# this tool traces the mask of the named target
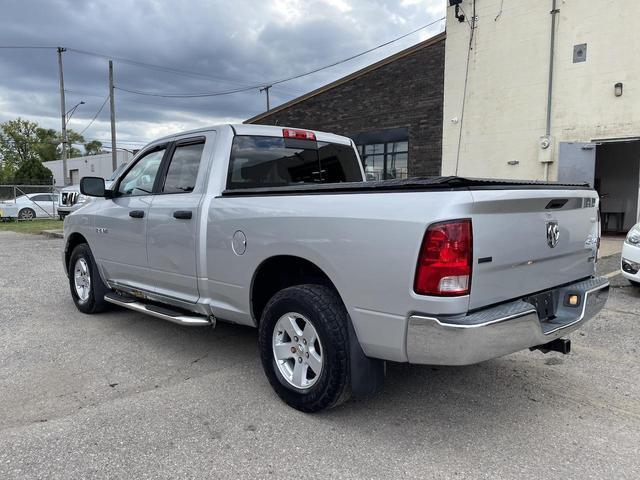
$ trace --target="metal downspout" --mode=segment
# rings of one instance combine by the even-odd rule
[[[551,21],[550,46],[549,67],[548,89],[547,102],[546,128],[545,133],[546,137],[550,139],[551,133],[551,122],[552,102],[553,84],[554,64],[555,42],[555,23],[556,16],[559,11],[557,8],[557,0],[552,0]],[[544,165],[544,174],[545,180],[549,181],[549,164],[547,161]]]

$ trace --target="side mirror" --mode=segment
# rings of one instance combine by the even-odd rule
[[[84,195],[95,197],[105,197],[106,193],[105,182],[103,178],[97,177],[83,177],[80,182],[80,192]]]

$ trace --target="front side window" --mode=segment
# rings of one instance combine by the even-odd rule
[[[120,173],[126,168],[127,164],[123,163],[124,164],[120,164],[106,180],[107,181],[111,181],[115,180]]]
[[[157,173],[165,151],[165,147],[151,152],[142,157],[124,177],[120,182],[118,189],[119,194],[129,196],[134,196],[147,195],[152,193],[153,187]]]
[[[204,146],[204,142],[199,143],[176,146],[170,163],[167,172],[163,187],[161,192],[168,193],[181,193],[190,192],[194,190],[202,153]]]
[[[266,187],[311,183],[334,183],[363,181],[355,150],[350,145],[275,137],[257,136],[236,136],[233,142],[228,175],[227,188],[232,189]]]

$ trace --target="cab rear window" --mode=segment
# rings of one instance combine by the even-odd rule
[[[235,189],[283,186],[310,183],[334,183],[363,181],[358,159],[352,146],[332,143],[285,138],[260,136],[235,136],[232,147],[227,182],[227,189]]]

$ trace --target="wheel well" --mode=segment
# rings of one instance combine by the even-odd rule
[[[278,291],[291,286],[303,284],[314,284],[323,285],[332,289],[338,293],[336,288],[329,278],[321,269],[311,262],[299,257],[282,255],[269,258],[259,266],[254,276],[251,294],[251,306],[256,325],[260,322],[263,311],[267,303]]]
[[[72,253],[76,246],[84,243],[88,243],[84,236],[78,233],[72,233],[70,236],[66,246],[65,253],[65,265],[68,269],[69,260]]]

